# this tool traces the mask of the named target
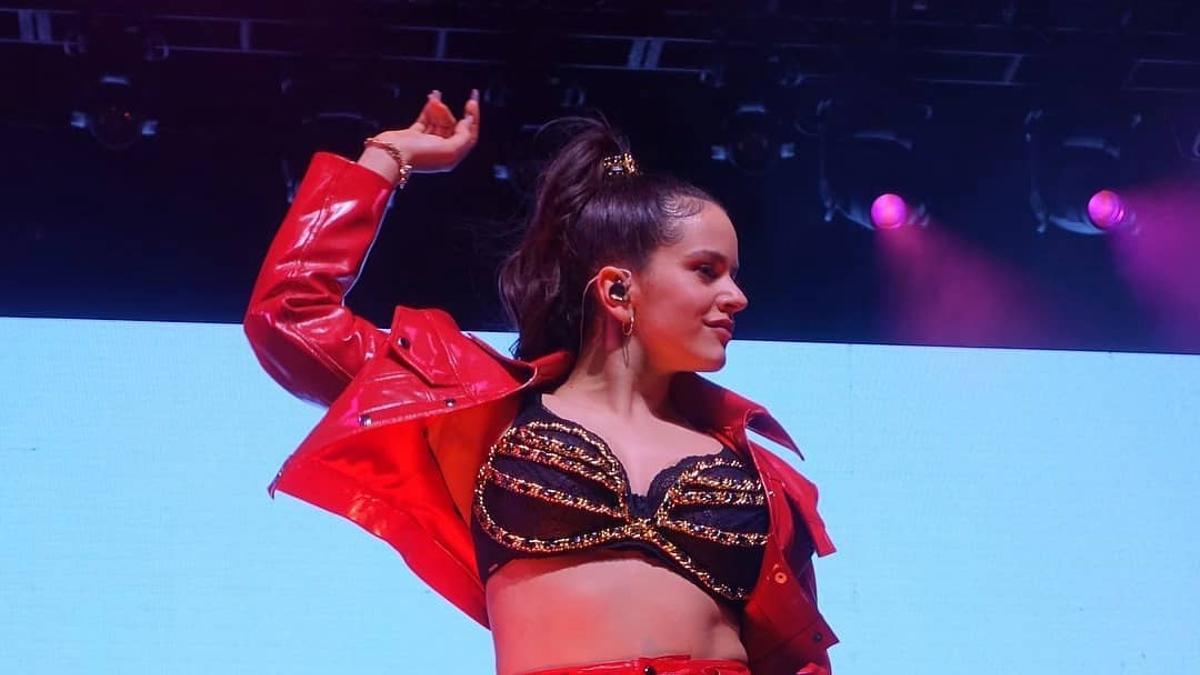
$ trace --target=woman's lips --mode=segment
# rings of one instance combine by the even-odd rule
[[[732,339],[733,335],[732,331],[722,326],[709,326],[715,331],[716,331],[723,336],[726,342]]]

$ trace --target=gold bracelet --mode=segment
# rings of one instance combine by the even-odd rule
[[[399,168],[399,175],[395,186],[400,189],[404,188],[413,169],[413,167],[406,156],[403,151],[393,144],[380,140],[376,137],[372,137],[364,140],[364,147],[377,147],[386,151],[389,155],[397,164]]]

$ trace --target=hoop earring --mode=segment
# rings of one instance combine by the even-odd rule
[[[632,307],[630,308],[631,314],[631,320],[627,328],[623,325],[622,333],[626,337],[630,337],[632,334],[634,329],[635,317],[634,309]]]

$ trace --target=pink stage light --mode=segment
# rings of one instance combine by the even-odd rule
[[[908,221],[909,215],[909,207],[901,196],[891,193],[884,193],[876,198],[873,202],[870,211],[871,221],[877,229],[895,229],[900,227]]]
[[[1087,208],[1088,217],[1097,228],[1106,231],[1110,231],[1125,226],[1131,221],[1132,211],[1128,209],[1126,203],[1116,192],[1109,190],[1099,190],[1089,200]]]

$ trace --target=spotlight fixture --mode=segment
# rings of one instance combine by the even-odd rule
[[[1135,171],[1128,152],[1143,123],[1141,114],[1092,110],[1050,113],[1041,109],[1030,111],[1025,120],[1025,137],[1031,182],[1030,203],[1041,234],[1052,224],[1075,234],[1100,235],[1136,228],[1136,215],[1122,195],[1122,189],[1133,183]]]
[[[737,105],[732,113],[726,120],[723,134],[725,142],[712,145],[710,157],[715,161],[727,161],[745,173],[756,175],[764,173],[780,160],[795,157],[795,144],[784,137],[782,126],[778,118],[762,103],[747,102]]]
[[[825,209],[824,220],[830,222],[839,215],[869,230],[890,230],[902,227],[928,226],[929,216],[923,195],[927,194],[926,177],[928,172],[915,170],[923,149],[922,137],[933,112],[929,105],[865,98],[860,100],[825,99],[817,107],[819,147],[819,191]]]
[[[870,220],[876,229],[895,229],[901,227],[909,222],[911,218],[911,209],[901,196],[891,193],[884,193],[876,198],[873,202],[870,211]]]
[[[163,33],[149,24],[126,16],[85,12],[77,17],[79,23],[67,23],[61,40],[64,53],[79,69],[80,97],[69,111],[69,125],[86,131],[105,148],[123,150],[133,146],[141,139],[158,134],[159,121],[149,112],[160,73],[158,64],[170,56],[169,45]]]
[[[1136,219],[1133,212],[1127,205],[1126,201],[1116,192],[1109,190],[1099,190],[1088,200],[1087,213],[1090,221],[1098,228],[1103,231],[1111,231],[1122,228],[1129,228],[1135,225]]]
[[[158,121],[144,113],[141,92],[127,75],[107,74],[99,78],[82,109],[73,110],[70,114],[70,126],[85,130],[100,144],[112,150],[123,150],[135,144],[140,138],[154,136],[157,131]]]

